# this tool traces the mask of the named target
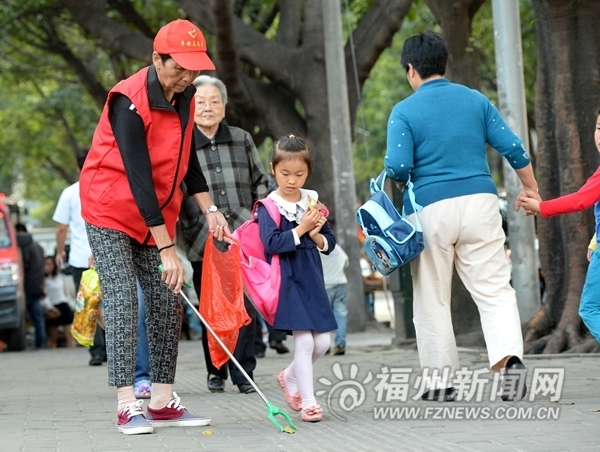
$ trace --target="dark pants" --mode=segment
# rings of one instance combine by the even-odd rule
[[[286,332],[282,330],[277,330],[275,329],[265,321],[265,325],[267,326],[268,334],[268,339],[269,343],[274,342],[280,342],[286,340],[287,336]],[[260,326],[261,322],[257,322],[257,325],[255,331],[255,349],[254,347],[255,354],[262,353],[266,352],[266,346],[263,341],[262,330]],[[260,316],[257,312],[257,317]]]
[[[103,359],[106,357],[106,352],[105,333],[103,328],[97,325],[94,338],[94,344],[88,349],[92,357],[99,357]],[[86,268],[71,267],[72,271],[72,275],[74,282],[75,286],[75,290],[78,291],[80,285],[82,273],[89,268]]]
[[[254,356],[254,347],[255,327],[257,326],[256,311],[250,301],[244,295],[244,303],[248,314],[252,321],[247,325],[240,328],[239,335],[233,355],[248,375],[253,379],[253,371],[256,366],[256,359]],[[208,348],[208,336],[210,334],[202,324],[203,333],[202,338],[206,367],[208,373],[226,379],[228,375],[228,366],[233,384],[238,385],[248,382],[241,372],[230,359],[227,364],[218,369],[213,365]],[[194,287],[200,300],[202,271],[202,261],[192,261]]]
[[[45,322],[41,312],[40,306],[41,296],[39,295],[26,293],[26,308],[29,318],[35,329],[35,348],[37,349],[44,348],[46,339],[46,335]]]

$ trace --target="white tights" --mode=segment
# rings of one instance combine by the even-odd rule
[[[330,332],[321,333],[311,330],[304,330],[302,331],[293,331],[294,343],[294,358],[292,362],[284,371],[284,378],[286,386],[290,394],[294,395],[299,391],[302,398],[302,408],[304,409],[312,405],[316,405],[316,400],[313,387],[313,363],[323,356],[330,346]]]

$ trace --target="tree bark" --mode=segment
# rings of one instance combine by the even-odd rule
[[[448,42],[449,51],[450,55],[446,77],[453,82],[462,84],[477,89],[479,84],[477,53],[472,46],[470,41],[472,28],[472,21],[475,14],[486,0],[457,0],[453,1],[441,0],[425,0],[427,4],[438,21]]]
[[[538,48],[538,65],[535,113],[538,137],[537,178],[542,199],[552,199],[578,190],[598,166],[597,150],[593,140],[597,109],[600,104],[600,53],[596,44],[600,38],[600,28],[596,25],[600,13],[600,3],[593,0],[566,1],[562,0],[533,0]],[[586,249],[594,230],[594,218],[590,210],[548,219],[538,218],[537,227],[540,244],[540,258],[547,289],[545,304],[540,312],[525,325],[525,338],[531,343],[526,346],[531,352],[554,353],[576,348],[582,341],[586,331],[578,315],[579,302],[587,268]]]

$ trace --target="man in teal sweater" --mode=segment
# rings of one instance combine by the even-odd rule
[[[425,246],[423,253],[411,263],[414,288],[414,321],[420,360],[429,388],[422,396],[423,400],[456,400],[457,393],[452,384],[453,372],[460,367],[451,318],[451,283],[454,266],[478,307],[492,370],[503,370],[510,376],[504,379],[502,400],[519,400],[526,394],[522,333],[515,293],[510,284],[510,269],[504,254],[505,237],[501,226],[496,187],[491,176],[486,157],[486,144],[491,145],[505,157],[523,184],[522,192],[537,197],[537,186],[528,154],[518,136],[512,132],[497,110],[484,95],[477,91],[451,82],[444,78],[448,58],[447,41],[440,35],[430,31],[409,38],[404,45],[400,62],[415,93],[393,107],[388,123],[387,151],[385,165],[388,176],[402,186],[409,178],[413,182],[416,201],[423,209],[418,214],[423,229]]]

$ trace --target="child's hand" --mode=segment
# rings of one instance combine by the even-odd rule
[[[307,209],[304,213],[300,223],[300,227],[306,232],[312,231],[319,224],[319,220],[323,217],[319,210],[313,209]]]
[[[309,232],[309,236],[313,239],[319,234],[322,228],[326,221],[326,217],[322,214],[317,222],[317,225],[311,230]]]
[[[537,211],[529,209],[523,205],[522,199],[529,199],[538,201],[538,208],[540,203],[542,199],[537,191],[532,189],[523,188],[516,198],[515,203],[515,211],[519,211],[522,206],[525,210],[525,215],[527,216],[535,214],[540,212],[539,207]]]
[[[530,215],[541,212],[540,205],[540,200],[534,198],[526,197],[520,197],[517,202],[519,206],[524,208],[526,212],[526,215]]]

